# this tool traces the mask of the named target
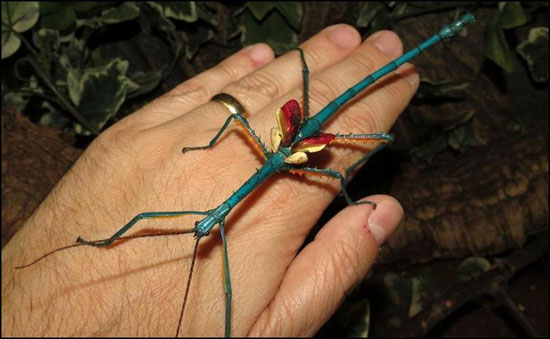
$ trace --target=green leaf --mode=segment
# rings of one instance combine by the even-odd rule
[[[40,17],[41,16],[42,17],[49,14],[56,12],[62,11],[67,5],[66,3],[49,1],[42,1],[44,2],[39,2]]]
[[[392,15],[397,16],[401,16],[404,14],[405,14],[409,7],[409,4],[406,2],[400,2],[396,3],[395,7],[393,10]]]
[[[15,32],[22,33],[33,27],[39,19],[39,7],[38,2],[2,2],[2,26],[1,30],[2,38],[2,60],[16,53],[21,44],[20,39],[13,33]]]
[[[133,2],[124,2],[118,6],[106,9],[102,12],[101,16],[97,17],[93,17],[82,19],[77,19],[76,21],[77,27],[86,26],[90,27],[93,29],[95,29],[105,25],[111,24],[115,24],[126,21],[132,20],[139,16],[140,12],[140,8]]]
[[[411,298],[408,315],[409,317],[410,318],[414,316],[422,310],[422,305],[421,301],[423,296],[421,290],[420,285],[421,287],[421,282],[419,278],[413,277],[411,280],[412,287]]]
[[[192,2],[160,2],[161,6],[162,6],[164,15],[167,17],[188,22],[195,22],[198,18],[196,6],[196,3],[191,1]]]
[[[421,80],[420,85],[416,94],[415,93],[415,98],[420,99],[439,97],[456,93],[460,93],[470,85],[466,82],[457,82],[449,81],[435,82],[431,80],[425,78]]]
[[[448,142],[451,147],[456,150],[463,150],[468,147],[475,147],[479,146],[486,145],[486,140],[484,140],[474,128],[471,122],[470,123],[466,123],[453,129],[450,133]]]
[[[213,30],[201,26],[197,26],[197,31],[189,35],[189,39],[185,47],[186,49],[186,56],[188,60],[192,59],[192,58],[196,53],[199,49],[200,45],[212,39],[215,35]]]
[[[60,30],[61,31],[66,29],[72,26],[76,21],[76,14],[74,10],[71,6],[62,6],[59,11],[55,11],[43,16],[41,19],[41,28]]]
[[[80,1],[78,2],[71,3],[75,11],[80,12],[86,12],[91,10],[97,6],[98,2],[84,1]]]
[[[128,66],[128,62],[117,58],[113,60],[104,66],[85,69],[70,69],[67,75],[67,83],[70,97],[80,113],[87,122],[93,127],[100,130],[111,117],[115,115],[125,99],[130,80],[125,76]]]
[[[387,11],[386,6],[381,2],[367,2],[361,7],[355,24],[359,27],[368,27],[371,23],[374,18],[382,13],[382,12]]]
[[[163,7],[157,3],[153,2],[146,2],[153,10],[151,14],[151,18],[155,26],[160,30],[164,32],[175,32],[175,26],[165,15]]]
[[[130,98],[143,94],[147,93],[151,91],[157,87],[159,83],[162,78],[162,70],[153,70],[146,73],[140,71],[133,74],[130,78],[132,83],[138,86],[137,89],[132,90],[129,88],[127,97]]]
[[[243,20],[241,30],[241,40],[244,46],[251,45],[260,42],[264,42],[270,45],[278,55],[294,48],[297,44],[297,36],[293,30],[278,11],[272,11],[261,24],[252,16],[248,10],[243,15]]]
[[[56,30],[46,29],[43,28],[37,31],[33,31],[33,40],[34,44],[38,47],[40,57],[37,61],[42,65],[46,74],[50,75],[50,69],[52,61],[54,57],[54,53],[59,50],[60,46],[60,40],[59,31]]]
[[[285,18],[288,23],[293,29],[297,31],[299,30],[302,17],[303,13],[303,4],[296,2],[247,2],[245,5],[250,11],[256,20],[260,22],[269,14],[275,9]]]
[[[528,14],[524,10],[519,2],[500,2],[498,6],[501,13],[498,24],[500,28],[505,29],[515,28],[524,24],[529,20]]]
[[[466,259],[461,262],[458,268],[457,279],[460,281],[466,281],[476,277],[488,271],[491,267],[491,263],[486,259],[482,257],[471,257]]]
[[[92,134],[92,132],[91,132],[79,123],[74,123],[74,129],[77,134],[87,136],[91,136]]]
[[[295,31],[299,31],[301,21],[303,14],[303,4],[296,2],[276,2],[276,6],[282,15],[288,22]]]
[[[370,322],[371,317],[370,308],[370,304],[369,299],[365,298],[359,302],[345,308],[346,319],[344,319],[344,326],[347,330],[346,337],[352,337],[367,338],[369,334]]]
[[[35,25],[39,18],[39,7],[38,2],[2,2],[2,26],[7,26],[12,30],[21,33],[26,31]]]
[[[47,111],[40,117],[39,124],[58,128],[62,128],[68,125],[71,121],[67,116],[67,115],[60,111],[48,101],[43,101],[40,108]]]
[[[275,8],[276,8],[276,4],[273,2],[247,2],[245,6],[250,10],[254,17],[257,21],[262,21],[267,14]]]
[[[67,44],[62,44],[61,47],[59,59],[59,64],[67,71],[73,68],[80,69],[85,67],[85,62],[88,58],[89,50],[87,49],[85,41],[81,39],[73,39]]]
[[[198,19],[202,20],[206,22],[207,22],[214,27],[219,24],[216,15],[212,11],[208,5],[208,3],[198,3],[196,9],[197,7],[197,13]]]
[[[535,27],[530,30],[528,38],[517,46],[517,51],[526,61],[528,65],[530,73],[534,81],[543,82],[548,80],[549,44],[548,27]]]
[[[494,62],[507,72],[510,73],[514,70],[513,61],[513,57],[508,44],[505,38],[504,33],[499,25],[500,18],[503,12],[498,9],[493,16],[485,32],[485,37],[484,41],[485,47],[485,56]]]
[[[14,54],[19,48],[21,44],[21,40],[11,32],[5,32],[2,28],[2,59],[4,59]]]
[[[398,305],[406,303],[408,304],[411,299],[412,293],[412,283],[410,279],[402,275],[395,274],[390,272],[385,274],[383,279],[384,285],[388,288],[388,292],[391,299],[394,304]]]
[[[99,19],[102,23],[107,24],[114,24],[134,19],[140,14],[140,10],[134,2],[124,2],[117,7],[108,9],[104,11]]]
[[[500,2],[485,32],[485,56],[509,73],[514,70],[513,55],[507,42],[503,30],[517,27],[523,25],[529,20],[529,16],[524,10],[519,2]]]
[[[59,31],[55,30],[47,29],[42,29],[33,32],[33,42],[39,50],[56,50],[60,48]]]
[[[2,108],[4,109],[9,107],[17,110],[20,112],[22,112],[26,106],[28,102],[28,100],[26,97],[19,93],[10,92],[6,93],[2,89]]]

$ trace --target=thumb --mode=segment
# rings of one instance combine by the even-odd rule
[[[289,267],[281,283],[280,288],[269,306],[260,316],[250,332],[250,336],[313,336],[336,310],[348,292],[363,279],[375,260],[380,245],[391,235],[402,219],[404,210],[395,199],[389,196],[377,195],[366,199],[377,203],[377,208],[373,209],[371,205],[365,204],[347,207],[330,220],[310,243],[298,254]]]

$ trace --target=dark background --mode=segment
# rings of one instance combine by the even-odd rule
[[[423,41],[453,19],[457,10],[471,9],[478,22],[467,29],[467,34],[438,45],[413,60],[423,81],[417,95],[392,129],[396,137],[395,143],[372,159],[356,176],[349,187],[355,199],[374,193],[389,193],[402,202],[406,217],[398,230],[383,248],[374,269],[317,335],[326,337],[333,334],[391,336],[493,336],[548,335],[548,81],[534,82],[524,61],[514,52],[513,72],[507,72],[485,56],[487,33],[498,7],[495,3],[435,3],[415,9],[411,15],[360,28],[363,38],[381,27],[395,30],[403,40],[405,51]],[[38,124],[43,113],[38,98],[33,97],[22,112],[2,101],[2,246],[7,242],[94,137],[79,134],[68,124],[55,127]],[[243,2],[230,5],[210,3],[209,7],[218,21],[214,38],[202,44],[192,58],[180,57],[153,90],[125,103],[104,128],[185,80],[213,66],[245,45],[238,35],[231,39],[247,8]],[[134,21],[116,24],[117,29],[95,32],[89,40],[91,49],[101,47],[103,55],[128,60],[132,71],[148,71],[174,60],[169,43],[161,34],[147,36]],[[345,23],[356,26],[362,3],[324,2],[300,4],[304,10],[296,36],[299,44],[330,24]],[[530,5],[530,22],[516,28],[503,31],[511,50],[527,37],[531,27],[548,25],[548,6]],[[15,55],[2,62],[2,90],[13,89],[18,82],[10,77],[16,67],[16,59],[25,53],[23,46]],[[178,23],[174,37],[188,44],[199,23]],[[345,206],[345,199],[338,197],[327,210],[320,225]],[[71,116],[58,107],[57,113]]]

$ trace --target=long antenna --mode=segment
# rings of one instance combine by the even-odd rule
[[[182,307],[180,313],[177,329],[175,337],[178,337],[186,305],[190,288],[191,281],[192,277],[198,249],[199,239],[200,241],[201,237],[197,237],[195,244],[192,260],[191,265],[189,272],[187,284],[183,301]]]

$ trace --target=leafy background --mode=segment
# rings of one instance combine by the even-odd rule
[[[461,36],[437,46],[414,61],[421,76],[421,85],[411,104],[391,130],[397,136],[395,146],[376,157],[353,180],[350,190],[355,197],[384,192],[398,197],[407,214],[399,230],[383,249],[375,269],[344,303],[317,336],[345,333],[351,336],[382,335],[548,335],[548,304],[541,308],[538,301],[548,299],[547,223],[548,215],[548,3],[392,2],[347,3],[253,2],[231,3],[203,2],[2,2],[2,244],[6,243],[82,151],[99,132],[180,83],[209,68],[242,47],[261,41],[270,44],[279,56],[329,25],[344,22],[359,28],[363,38],[380,29],[393,29],[401,36],[406,48],[411,48],[467,10],[473,11],[478,21]],[[319,225],[346,205],[343,199],[336,199],[326,212]]]

